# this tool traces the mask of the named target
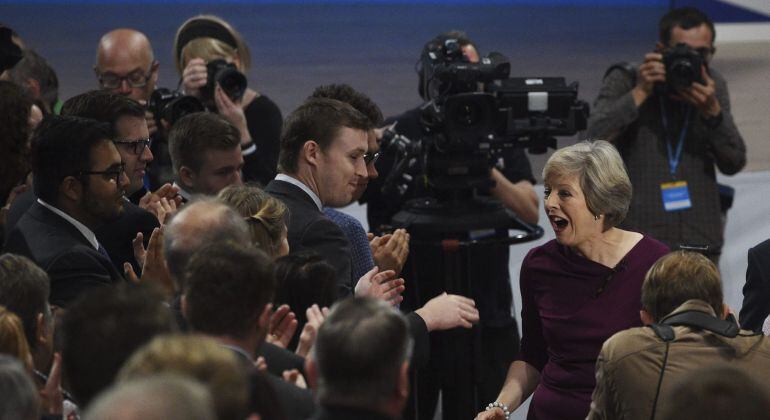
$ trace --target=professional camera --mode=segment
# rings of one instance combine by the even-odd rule
[[[426,48],[421,59],[421,92],[428,101],[421,107],[421,125],[424,135],[421,139],[408,139],[388,131],[381,142],[383,150],[396,145],[396,163],[383,184],[383,194],[403,196],[412,180],[419,178],[429,191],[467,190],[490,185],[489,172],[501,158],[505,158],[517,148],[528,148],[533,153],[544,153],[549,147],[556,148],[555,136],[572,135],[586,127],[588,112],[588,104],[577,99],[578,83],[566,84],[564,78],[509,78],[510,64],[504,55],[492,52],[477,63],[470,63],[463,54],[456,39],[448,39],[442,44],[435,43]]]
[[[219,84],[227,95],[232,101],[237,101],[242,98],[247,88],[247,80],[244,74],[239,71],[234,64],[225,62],[227,61],[218,58],[207,63],[207,83],[201,90],[202,96],[208,100],[213,100],[214,96],[214,91],[216,84]]]
[[[188,96],[176,91],[165,88],[157,88],[152,94],[148,103],[148,110],[153,113],[157,124],[161,127],[161,120],[165,120],[169,126],[173,126],[175,122],[184,116],[192,113],[205,111],[206,110],[202,102],[198,99],[192,96]]]
[[[684,43],[678,43],[676,46],[668,50],[663,53],[663,61],[666,72],[666,79],[667,85],[675,90],[681,90],[689,88],[695,82],[706,84],[702,77],[702,67],[704,64],[704,60],[700,53],[696,50]]]

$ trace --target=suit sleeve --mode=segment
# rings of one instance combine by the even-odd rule
[[[427,326],[422,318],[417,314],[412,312],[405,315],[406,317],[414,343],[411,365],[412,370],[413,369],[424,367],[428,362],[430,354],[430,346],[429,333],[427,329]]]
[[[51,281],[50,304],[65,307],[78,297],[86,290],[93,288],[112,284],[113,280],[108,271],[102,266],[97,257],[81,249],[74,248],[58,256],[46,270]]]
[[[335,268],[338,288],[338,299],[344,298],[352,293],[354,287],[351,277],[351,257],[349,244],[340,228],[329,219],[325,218],[316,221],[309,225],[300,241],[303,249],[310,249],[317,253]]]
[[[761,334],[764,321],[770,313],[770,272],[767,262],[770,252],[770,242],[766,241],[758,246],[748,250],[748,264],[746,276],[746,282],[743,289],[744,298],[739,317],[742,328],[752,330]]]

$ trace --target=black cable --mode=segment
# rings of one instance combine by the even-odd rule
[[[652,409],[650,420],[654,420],[656,412],[657,404],[661,388],[667,362],[669,351],[670,342],[666,340],[666,346],[664,355],[663,362],[660,373],[656,391]]]

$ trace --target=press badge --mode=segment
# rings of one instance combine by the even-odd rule
[[[662,183],[661,188],[662,198],[665,211],[678,211],[688,209],[692,207],[692,205],[689,193],[688,186],[686,181],[678,181],[674,182]]]

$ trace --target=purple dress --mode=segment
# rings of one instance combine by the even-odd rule
[[[520,282],[522,301],[522,336],[520,358],[541,372],[541,381],[534,392],[527,419],[584,419],[589,411],[592,392],[595,385],[595,363],[604,341],[617,332],[628,328],[641,326],[639,311],[641,307],[641,287],[646,273],[654,262],[669,251],[665,245],[645,235],[625,256],[614,269],[589,260],[553,240],[530,251],[522,263]]]

